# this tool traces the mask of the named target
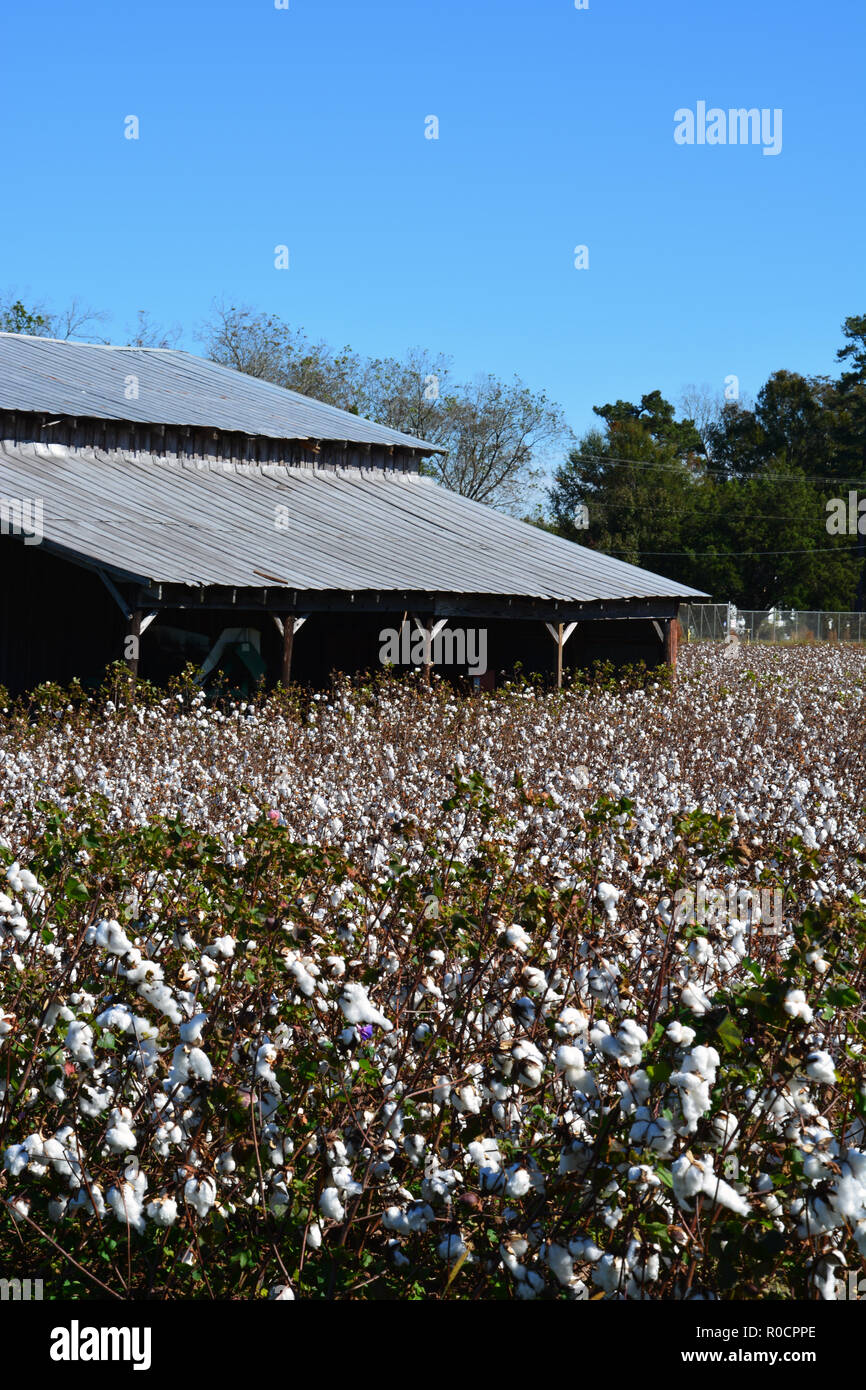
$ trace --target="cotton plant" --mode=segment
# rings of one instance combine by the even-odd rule
[[[38,1240],[27,1220],[50,1229],[90,1275],[115,1278],[126,1260],[136,1290],[164,1276],[175,1294],[328,1296],[333,1277],[342,1292],[571,1299],[721,1296],[772,1275],[748,1260],[770,1230],[779,1248],[775,1274],[792,1296],[831,1296],[831,1272],[864,1258],[866,1118],[856,952],[863,926],[865,774],[843,754],[863,728],[864,658],[842,649],[754,654],[760,680],[773,683],[771,710],[756,683],[699,649],[685,653],[676,690],[624,681],[547,697],[521,685],[471,701],[435,682],[432,698],[397,680],[369,695],[341,682],[330,696],[205,704],[199,693],[72,703],[0,725],[5,797],[0,824],[0,1124],[3,1196],[17,1239]],[[675,893],[703,884],[710,894],[734,886],[734,907],[702,921],[674,912]],[[735,893],[779,889],[781,920],[755,923]],[[833,717],[815,691],[834,691]]]

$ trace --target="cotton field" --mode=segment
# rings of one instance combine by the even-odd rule
[[[0,861],[0,1242],[3,1264],[43,1280],[50,1296],[191,1298],[708,1299],[841,1296],[866,1255],[866,1021],[861,1002],[866,941],[866,657],[855,648],[731,649],[686,647],[675,685],[613,681],[553,694],[526,684],[475,697],[413,679],[213,707],[192,689],[88,699],[51,690],[0,721]]]

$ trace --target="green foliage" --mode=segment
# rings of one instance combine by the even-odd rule
[[[767,380],[752,408],[736,400],[704,406],[711,416],[700,431],[688,416],[676,421],[674,408],[656,390],[642,397],[639,406],[622,400],[595,408],[606,429],[587,432],[556,473],[550,499],[554,526],[558,533],[734,603],[742,608],[855,609],[863,600],[866,542],[863,537],[827,534],[827,502],[860,483],[860,497],[866,492],[866,317],[848,317],[842,327],[846,342],[836,356],[847,368],[836,381],[779,370]],[[576,525],[581,505],[588,508],[589,530]]]

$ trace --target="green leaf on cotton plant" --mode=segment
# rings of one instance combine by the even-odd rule
[[[857,991],[851,986],[835,986],[827,990],[826,997],[827,1003],[838,1008],[851,1008],[857,1006],[860,1002],[860,997]]]
[[[726,1051],[733,1052],[738,1050],[743,1045],[744,1037],[731,1014],[727,1014],[716,1030],[718,1037]]]

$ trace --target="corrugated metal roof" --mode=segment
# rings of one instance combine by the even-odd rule
[[[111,347],[0,333],[0,409],[217,429],[274,438],[331,440],[396,446],[425,453],[442,452],[440,447],[181,350]],[[137,398],[128,399],[130,377],[136,378]]]
[[[277,465],[199,465],[159,460],[149,455],[66,449],[59,445],[14,445],[0,444],[0,497],[42,499],[44,540],[124,575],[152,582],[247,587],[280,584],[296,590],[406,590],[447,593],[498,594],[577,602],[639,598],[706,597],[690,588],[560,538],[449,491],[417,474],[383,470],[291,468]],[[280,530],[278,508],[286,508],[287,528]]]

